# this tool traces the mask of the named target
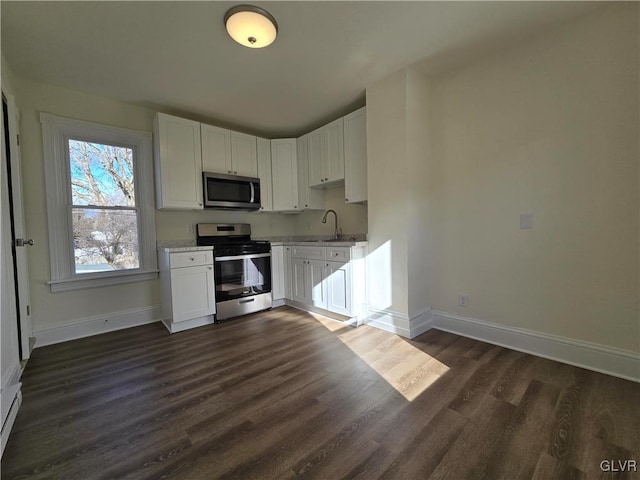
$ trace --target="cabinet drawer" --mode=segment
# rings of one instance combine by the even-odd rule
[[[292,258],[302,258],[316,260],[326,260],[326,247],[318,246],[302,246],[294,245],[292,248]]]
[[[350,261],[350,247],[327,247],[327,255],[326,259],[329,261],[343,261],[347,262]]]
[[[201,265],[213,265],[213,251],[193,251],[191,252],[170,253],[170,268],[176,268]]]

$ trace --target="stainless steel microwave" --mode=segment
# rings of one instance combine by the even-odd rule
[[[203,172],[204,208],[223,209],[248,210],[259,210],[261,205],[260,186],[260,179],[258,178],[230,175],[208,172]]]

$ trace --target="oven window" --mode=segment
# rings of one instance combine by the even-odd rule
[[[226,260],[215,260],[215,278],[216,300],[218,302],[264,293],[271,292],[271,256],[255,258],[242,258]]]

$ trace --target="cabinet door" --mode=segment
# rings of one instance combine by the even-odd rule
[[[325,132],[326,151],[325,162],[325,182],[333,182],[343,180],[345,175],[344,164],[344,140],[343,119],[341,118],[324,126]]]
[[[171,277],[171,290],[173,310],[173,322],[178,322],[214,314],[215,312],[215,291],[213,269],[212,265],[203,265],[199,266],[171,269],[170,273]]]
[[[311,291],[309,287],[310,284],[308,278],[309,273],[307,264],[308,260],[302,259],[291,259],[291,274],[292,300],[294,300],[304,304],[311,304]]]
[[[272,296],[273,300],[279,300],[285,298],[285,282],[284,277],[285,273],[284,260],[284,246],[272,246],[271,256],[272,268]]]
[[[359,203],[367,201],[367,173],[366,106],[344,117],[344,135],[345,189],[345,202],[350,203]]]
[[[260,211],[273,211],[272,186],[272,173],[271,150],[271,145],[270,140],[262,138],[257,138],[257,150],[258,176],[260,180],[261,207]]]
[[[311,304],[316,307],[326,309],[327,307],[327,294],[325,278],[325,262],[317,260],[306,260],[306,264],[308,284],[308,288],[310,291]]]
[[[231,132],[231,148],[232,170],[234,175],[238,175],[250,177],[258,177],[256,145],[256,137],[238,132]]]
[[[202,209],[202,165],[200,141],[200,123],[159,113],[156,117],[154,124],[154,132],[156,173],[157,205],[158,209]]]
[[[325,194],[324,190],[309,187],[309,175],[308,171],[309,167],[308,154],[308,133],[297,139],[298,174],[299,206],[301,210],[325,210]]]
[[[229,130],[203,124],[201,125],[202,147],[202,171],[230,174],[232,173],[231,138],[231,133]]]
[[[295,138],[277,139],[271,141],[272,178],[273,180],[273,205],[274,211],[299,211],[298,204],[298,188],[296,142]]]
[[[325,143],[326,133],[323,127],[322,127],[308,134],[308,159],[309,177],[308,182],[310,187],[320,187],[324,186],[325,180],[325,147],[326,149]]]
[[[292,276],[293,278],[292,256],[291,247],[287,245],[284,249],[284,282],[285,298],[290,300],[293,299]]]
[[[352,316],[352,288],[351,267],[350,263],[334,262],[326,262],[326,269],[327,310],[336,313],[348,316]]]

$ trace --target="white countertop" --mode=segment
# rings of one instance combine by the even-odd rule
[[[213,246],[177,246],[175,247],[162,247],[158,248],[158,251],[170,253],[186,252],[197,251],[213,251]]]

